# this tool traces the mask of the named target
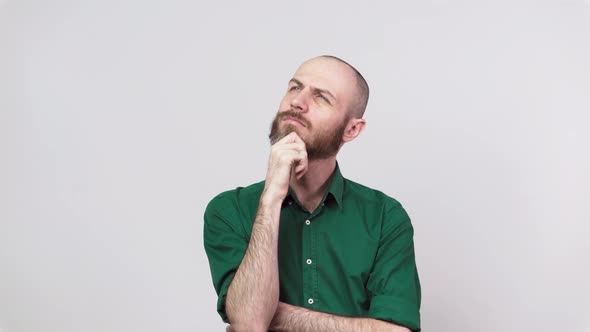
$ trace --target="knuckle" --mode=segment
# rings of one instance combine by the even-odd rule
[[[280,156],[279,154],[279,160],[280,162],[285,163],[290,162],[290,160],[289,156],[285,154],[281,154]]]

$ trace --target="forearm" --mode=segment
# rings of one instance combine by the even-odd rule
[[[409,329],[387,322],[370,318],[358,318],[346,317],[328,314],[282,303],[279,304],[270,326],[270,330],[280,332],[289,332],[293,331],[302,332],[322,331],[329,332],[344,332],[348,331],[355,332],[410,332]]]
[[[279,295],[278,262],[277,257],[278,235],[278,220],[280,216],[280,202],[271,202],[261,197],[255,221],[253,225],[249,244],[241,263],[229,287],[226,298],[226,312],[231,323],[236,331],[266,331],[277,307]]]

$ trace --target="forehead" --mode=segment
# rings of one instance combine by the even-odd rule
[[[298,68],[293,77],[306,85],[312,86],[316,88],[325,89],[331,92],[340,103],[342,101],[347,102],[351,102],[356,95],[356,76],[352,69],[347,65],[339,61],[328,58],[315,58],[305,62]]]

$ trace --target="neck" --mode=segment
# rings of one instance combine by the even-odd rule
[[[328,189],[330,176],[333,174],[336,166],[336,156],[327,159],[317,160],[309,160],[307,171],[302,178],[298,180],[293,176],[291,177],[290,186],[300,202],[312,213],[320,203],[323,196]]]

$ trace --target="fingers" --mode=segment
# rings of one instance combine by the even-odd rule
[[[307,153],[306,148],[304,143],[301,139],[300,141],[288,142],[282,142],[280,141],[271,147],[272,152],[271,154],[284,160],[284,161],[288,160],[291,165],[293,162],[297,162],[303,159],[307,159]]]
[[[307,167],[307,153],[305,149],[297,149],[291,148],[293,149],[286,149],[279,151],[280,155],[278,158],[281,162],[286,163],[294,167]]]
[[[273,164],[276,162],[283,165],[288,167],[298,175],[304,174],[308,167],[308,163],[307,152],[304,145],[297,143],[289,143],[273,147],[273,151],[271,154],[271,158],[270,163]]]
[[[303,143],[293,142],[294,143],[289,143],[283,144],[277,147],[277,149],[284,150],[293,150],[299,152],[306,151],[306,148],[304,144]]]
[[[304,150],[298,153],[298,157],[296,165],[294,169],[294,171],[295,175],[298,180],[302,178],[303,176],[307,171],[308,167],[308,163],[307,152]]]
[[[306,147],[304,141],[294,132],[292,132],[271,146],[270,156],[269,158],[267,174],[265,181],[265,190],[266,196],[272,199],[278,199],[283,200],[287,194],[290,181],[293,177],[300,181],[308,169],[308,160]]]
[[[299,180],[305,175],[307,171],[307,167],[303,167],[299,170],[296,170],[295,172],[295,176],[297,180]]]
[[[290,133],[277,142],[276,144],[283,143],[287,143],[298,142],[303,143],[303,141],[295,131],[294,131]]]
[[[308,166],[307,150],[304,141],[298,136],[296,132],[291,132],[273,145],[271,148],[271,154],[270,165],[277,165],[275,166],[284,165],[281,167],[289,167],[288,172],[291,173],[299,179],[307,172]]]
[[[295,174],[297,179],[299,179],[307,172],[308,168],[308,163],[307,158],[305,158],[301,160],[294,169]]]

